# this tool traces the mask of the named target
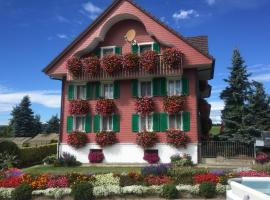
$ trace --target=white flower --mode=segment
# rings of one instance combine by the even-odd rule
[[[183,192],[187,192],[195,195],[198,194],[199,194],[199,184],[195,185],[185,185],[179,184],[181,185],[177,185],[176,187],[178,191]]]
[[[103,174],[95,175],[95,178],[96,180],[93,185],[96,186],[102,186],[115,185],[119,185],[119,182],[120,178],[118,177],[113,177],[115,176],[111,173],[107,174]]]
[[[14,188],[0,188],[0,199],[10,199],[11,198],[11,194],[14,190]]]
[[[216,185],[216,190],[218,194],[225,194],[226,192],[226,185],[223,185],[219,183]]]
[[[121,187],[116,185],[109,185],[105,186],[97,186],[93,188],[93,192],[94,196],[99,197],[105,197],[113,195],[120,195],[121,193]]]

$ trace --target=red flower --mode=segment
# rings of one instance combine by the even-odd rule
[[[144,181],[145,181],[147,185],[158,185],[169,184],[173,183],[173,179],[172,181],[171,177],[167,176],[158,176],[150,175],[146,177],[145,176]]]
[[[87,100],[74,100],[70,101],[70,103],[69,110],[70,114],[75,115],[81,115],[89,113],[89,105]]]
[[[148,151],[144,152],[144,156],[143,159],[149,163],[152,164],[159,162],[160,158],[157,152],[146,152]]]
[[[109,99],[99,99],[96,104],[96,111],[98,114],[105,115],[109,115],[115,112],[115,105],[113,100]]]
[[[122,60],[122,64],[124,69],[132,71],[133,70],[134,70],[138,69],[139,65],[139,56],[137,54],[129,53],[124,55],[123,54]]]
[[[102,151],[91,151],[90,149],[90,152],[88,156],[89,162],[92,163],[101,163],[103,160],[104,159],[104,155]]]
[[[158,56],[156,52],[154,51],[147,51],[143,53],[140,57],[140,64],[143,69],[148,72],[153,72],[156,67],[156,66],[158,63]]]
[[[267,154],[263,152],[259,152],[256,156],[256,162],[263,164],[269,161],[269,156]]]
[[[90,56],[92,57],[89,57],[82,59],[82,63],[83,71],[88,74],[92,76],[97,74],[99,70],[100,65],[100,61],[98,57],[94,56]]]
[[[102,147],[112,145],[116,143],[117,143],[117,141],[116,134],[113,132],[99,132],[101,133],[97,133],[96,136],[96,140],[97,144],[98,144]]]
[[[154,111],[154,103],[153,98],[149,97],[143,97],[141,98],[137,98],[137,100],[135,104],[136,108],[136,112],[141,114],[142,115],[147,115]]]
[[[198,174],[193,176],[194,183],[196,184],[200,184],[204,182],[210,182],[216,184],[219,182],[219,177],[217,175],[209,173],[204,173],[206,174]]]
[[[173,146],[177,148],[182,147],[186,147],[186,146],[189,141],[189,139],[187,135],[183,132],[179,130],[169,130],[167,133],[167,142]]]
[[[143,147],[144,148],[148,148],[152,147],[159,141],[158,138],[157,134],[154,132],[141,132],[143,133],[138,133],[137,136],[136,140],[137,144]]]
[[[3,179],[0,180],[0,187],[11,188],[13,188],[19,186],[22,182],[22,177],[20,176],[12,176],[14,177],[10,177]]]
[[[65,176],[58,176],[56,177],[50,177],[47,183],[47,188],[65,188],[69,187],[69,182],[67,177]]]
[[[67,68],[72,75],[76,77],[77,77],[81,74],[82,70],[82,65],[81,60],[75,57],[71,57],[67,62]]]
[[[75,148],[80,148],[85,146],[88,141],[88,138],[86,134],[85,133],[75,132],[74,133],[68,134],[68,138],[67,140],[68,144]]]
[[[120,56],[116,55],[107,55],[102,58],[102,68],[110,75],[116,74],[115,73],[120,71],[122,68],[122,61]]]
[[[179,49],[173,48],[168,49],[164,50],[163,55],[163,60],[165,64],[166,65],[170,66],[172,68],[177,68],[181,67],[183,54],[182,53]]]
[[[185,102],[186,102],[186,100],[185,96],[168,96],[170,97],[165,97],[163,101],[163,104],[164,110],[170,114],[174,114],[179,113],[182,111],[183,111]]]

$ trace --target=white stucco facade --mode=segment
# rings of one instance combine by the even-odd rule
[[[144,150],[139,146],[135,144],[127,143],[118,143],[111,146],[103,148],[103,153],[105,158],[103,163],[129,163],[134,164],[147,163],[143,158],[144,154]],[[167,144],[163,143],[159,143],[151,149],[157,149],[159,154],[160,159],[160,163],[170,163],[170,156],[179,153],[186,153],[192,156],[193,163],[198,163],[198,144],[192,143],[194,144],[188,144],[186,148],[175,148]],[[63,143],[59,145],[59,153],[67,152],[75,156],[76,156],[77,160],[83,163],[89,163],[88,156],[90,149],[100,149],[99,145],[92,143],[87,144],[84,148],[76,149],[67,144]]]

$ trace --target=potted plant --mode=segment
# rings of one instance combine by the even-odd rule
[[[156,52],[154,51],[147,51],[143,53],[140,57],[140,65],[145,71],[149,72],[153,72],[156,67],[156,66],[158,63],[158,56]]]
[[[149,163],[152,164],[159,162],[160,158],[158,154],[158,151],[149,150],[145,150],[144,152],[144,156],[143,159]]]
[[[169,97],[164,97],[163,104],[164,110],[170,114],[174,114],[179,113],[182,111],[183,111],[185,102],[186,102],[186,98],[183,96],[167,96]]]
[[[68,134],[68,136],[67,140],[68,144],[75,148],[79,148],[83,147],[87,144],[88,140],[88,138],[86,134],[81,132],[73,132],[75,133]]]
[[[136,140],[137,144],[144,148],[149,148],[154,146],[159,140],[157,135],[156,132],[149,132],[145,131],[145,132],[138,133],[137,136]]]
[[[120,56],[118,55],[107,55],[102,58],[102,62],[101,65],[104,70],[110,75],[112,75],[118,72],[122,69],[122,61]]]
[[[80,59],[75,57],[70,57],[72,58],[68,59],[67,64],[67,68],[70,73],[74,76],[77,77],[81,74],[82,70],[82,63]]]
[[[170,66],[172,68],[177,68],[181,67],[183,54],[182,53],[179,49],[173,48],[169,48],[163,51],[163,60],[164,64]]]
[[[117,143],[117,139],[116,134],[115,132],[108,132],[102,131],[104,132],[97,133],[96,136],[96,140],[97,144],[98,144],[102,147],[109,146],[114,144]]]
[[[115,105],[113,100],[111,99],[99,99],[96,104],[96,112],[101,115],[109,115],[115,112]]]
[[[137,98],[136,103],[135,101],[136,112],[141,114],[142,115],[147,115],[153,112],[154,110],[154,103],[153,98],[149,97],[143,97],[141,98]]]
[[[70,100],[69,110],[70,114],[75,115],[83,115],[89,113],[89,105],[87,101],[88,100],[72,100],[71,102]]]
[[[98,57],[96,56],[89,56],[91,57],[87,57],[83,59],[82,60],[82,66],[83,72],[84,72],[92,76],[96,75],[98,73],[100,65],[100,61]]]
[[[123,68],[129,71],[133,71],[138,69],[139,67],[139,56],[136,54],[132,53],[128,53],[124,55],[123,54],[122,60],[122,64]]]
[[[177,148],[182,147],[186,147],[187,143],[188,145],[189,139],[188,137],[183,131],[179,130],[168,130],[167,133],[167,143]]]
[[[102,151],[103,150],[95,149],[96,150],[91,149],[89,153],[88,158],[90,163],[101,163],[104,159],[104,155]]]

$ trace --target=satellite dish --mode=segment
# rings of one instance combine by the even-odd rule
[[[133,29],[131,29],[126,33],[125,38],[128,42],[133,42],[136,35],[136,31]]]

